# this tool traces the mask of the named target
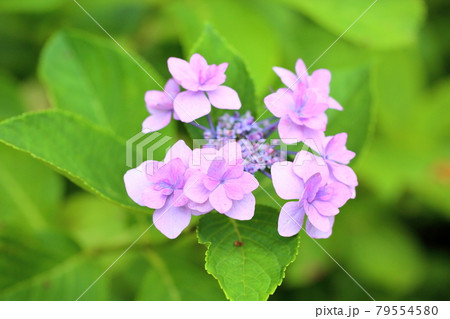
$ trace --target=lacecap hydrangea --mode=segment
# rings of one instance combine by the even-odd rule
[[[334,222],[340,208],[350,199],[356,196],[355,188],[358,184],[356,174],[348,165],[356,154],[346,148],[347,136],[345,132],[332,136],[326,136],[327,118],[326,109],[343,110],[342,106],[330,96],[331,73],[324,69],[315,70],[310,76],[304,62],[300,58],[295,65],[295,73],[279,67],[272,68],[285,86],[265,97],[264,102],[267,109],[274,116],[260,120],[243,107],[235,89],[224,85],[226,78],[227,62],[209,65],[202,55],[195,53],[189,62],[178,58],[169,58],[168,67],[172,78],[167,81],[163,91],[148,91],[145,96],[145,102],[150,115],[143,121],[142,132],[148,133],[160,130],[173,120],[186,123],[202,131],[203,144],[193,149],[180,139],[168,151],[163,161],[150,160],[127,172],[124,177],[127,194],[139,205],[154,209],[153,220],[155,227],[169,238],[176,238],[189,224],[192,216],[202,215],[215,211],[237,220],[252,220],[258,199],[253,193],[260,185],[256,176],[270,178],[278,196],[286,202],[281,207],[277,227],[280,235],[287,237],[296,235],[303,227],[311,238],[326,238],[331,235]],[[216,124],[211,115],[212,107],[231,111],[216,118]],[[286,151],[285,145],[296,148],[300,151]],[[198,124],[205,117],[207,125]],[[280,139],[270,138],[277,132]]]

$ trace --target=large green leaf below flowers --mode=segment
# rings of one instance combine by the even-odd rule
[[[254,217],[249,221],[238,221],[217,213],[211,213],[204,216],[200,221],[198,231],[199,242],[206,245],[208,249],[206,253],[206,270],[218,280],[227,297],[231,300],[266,300],[282,282],[286,267],[296,258],[299,241],[298,236],[286,238],[279,235],[277,231],[277,222],[279,211],[266,206],[257,205]]]

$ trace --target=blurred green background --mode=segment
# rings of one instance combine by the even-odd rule
[[[354,163],[360,181],[357,198],[343,207],[337,219],[332,237],[319,243],[377,300],[448,300],[450,296],[450,258],[447,238],[450,231],[450,3],[445,0],[379,0],[348,32],[319,59],[312,69],[327,68],[339,75],[356,68],[366,69],[365,80],[353,89],[355,96],[364,91],[364,109],[370,113],[369,133],[355,132],[353,138],[363,138],[367,142]],[[151,217],[138,212],[129,211],[88,193],[39,162],[13,149],[0,144],[0,300],[74,300],[149,226]],[[270,67],[276,65],[292,69],[297,58],[303,58],[307,65],[314,62],[373,1],[344,0],[216,0],[205,1],[133,0],[79,0],[80,4],[124,47],[148,60],[165,79],[169,77],[165,61],[171,56],[185,57],[200,35],[205,22],[210,23],[244,59],[254,80],[259,101],[280,84]],[[25,112],[50,108],[50,102],[37,71],[40,54],[47,40],[58,30],[78,29],[112,41],[72,0],[0,0],[0,120]],[[195,228],[191,227],[176,241],[168,241],[153,228],[84,296],[82,300],[222,300],[224,296],[217,283],[204,269],[204,247],[196,244]],[[288,268],[285,280],[269,300],[368,300],[367,296],[305,233],[301,233],[301,247],[296,261]]]

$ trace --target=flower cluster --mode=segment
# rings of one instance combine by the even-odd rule
[[[277,123],[270,123],[270,120],[264,120],[260,122],[256,122],[248,110],[242,117],[237,111],[233,115],[225,114],[218,119],[218,124],[215,130],[204,130],[204,138],[208,141],[207,145],[217,147],[229,140],[236,140],[239,144],[242,150],[243,162],[244,170],[253,174],[258,171],[263,171],[270,168],[274,163],[279,162],[282,157],[281,151],[277,147],[280,141],[273,140],[271,145],[267,139],[276,128]]]
[[[347,133],[341,133],[334,136],[326,136],[327,117],[325,110],[330,109],[343,110],[338,102],[329,96],[331,75],[328,70],[320,69],[309,75],[303,62],[300,58],[295,65],[296,74],[283,68],[274,67],[275,72],[286,86],[264,98],[265,106],[275,117],[257,121],[248,110],[242,115],[236,112],[218,117],[216,126],[210,115],[212,108],[236,110],[242,108],[237,92],[225,85],[228,63],[210,66],[200,54],[194,54],[189,62],[176,58],[169,58],[168,67],[172,77],[166,84],[163,91],[148,91],[144,97],[150,116],[144,120],[142,131],[146,133],[159,130],[168,125],[173,118],[201,129],[206,143],[201,148],[191,149],[181,140],[175,143],[162,162],[150,160],[127,172],[124,177],[126,189],[130,197],[139,205],[155,209],[153,217],[155,226],[169,238],[176,238],[188,225],[192,215],[203,215],[214,210],[233,219],[248,220],[254,216],[256,200],[252,192],[261,186],[254,175],[261,173],[272,179],[275,190],[279,197],[288,201],[283,205],[279,216],[278,231],[281,236],[293,236],[302,229],[306,215],[305,230],[312,238],[328,238],[331,234],[335,216],[348,199],[355,197],[355,189],[358,184],[356,175],[348,164],[356,154],[346,149]],[[311,151],[288,152],[295,156],[292,161],[285,160],[289,153],[280,150],[281,141],[268,138],[277,130],[283,144],[296,144],[300,142]],[[205,116],[210,125],[206,128],[195,121]]]

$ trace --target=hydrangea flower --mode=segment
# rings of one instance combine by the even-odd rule
[[[277,140],[268,142],[267,138],[276,130],[276,124],[272,123],[268,120],[264,120],[256,123],[254,118],[248,110],[243,116],[236,112],[232,115],[226,114],[218,118],[218,124],[214,131],[208,130],[204,131],[204,138],[208,141],[208,145],[219,147],[225,140],[236,140],[240,145],[242,152],[244,170],[253,174],[259,171],[263,171],[269,168],[276,162],[280,161],[283,155],[277,147],[279,144]]]
[[[211,104],[217,108],[222,109],[240,109],[241,105],[237,92],[229,87],[222,85],[226,79],[225,72],[229,63],[223,63],[219,65],[208,65],[206,60],[199,54],[195,53],[191,58],[189,62],[178,58],[168,58],[168,67],[171,74],[177,83],[187,90],[176,95],[174,102],[175,110],[182,122],[191,122],[211,112]]]
[[[186,183],[185,193],[188,198],[201,206],[213,209],[232,218],[240,220],[247,220],[253,218],[255,207],[255,198],[252,193],[260,184],[252,174],[245,172],[242,163],[242,152],[238,143],[234,142],[229,142],[218,150],[209,148],[194,150],[194,159],[198,162],[191,164],[191,169],[195,170],[191,174]]]
[[[346,148],[347,137],[348,137],[347,133],[340,133],[336,135],[327,137],[323,135],[313,140],[307,140],[305,143],[322,157],[327,165],[332,178],[336,181],[348,186],[352,194],[351,198],[355,198],[356,195],[355,188],[358,184],[357,177],[353,169],[346,165],[355,157],[355,153]]]
[[[271,179],[276,192],[280,198],[288,201],[282,208],[279,216],[278,229],[279,234],[286,237],[295,235],[302,229],[304,222],[307,234],[313,238],[326,238],[331,235],[334,219],[348,199],[355,197],[355,188],[358,183],[355,173],[347,165],[356,154],[346,149],[347,133],[341,133],[334,136],[324,137],[328,119],[325,112],[328,108],[342,110],[342,106],[329,96],[331,75],[328,70],[316,70],[310,77],[302,60],[296,61],[296,74],[275,66],[274,70],[288,88],[282,88],[264,98],[265,104],[275,117],[257,121],[248,110],[243,114],[236,112],[219,116],[215,125],[210,115],[211,105],[221,109],[238,109],[242,106],[238,96],[233,89],[222,85],[226,79],[225,72],[229,64],[209,65],[202,56],[194,53],[189,62],[176,58],[169,58],[168,66],[173,78],[166,83],[165,92],[148,91],[145,98],[150,115],[143,123],[143,132],[155,131],[166,126],[172,117],[202,130],[206,143],[202,147],[191,150],[183,141],[179,141],[171,148],[163,161],[148,161],[127,172],[124,177],[126,189],[130,197],[139,205],[155,209],[153,217],[155,226],[169,238],[176,238],[188,225],[192,215],[201,215],[216,211],[233,219],[248,220],[254,216],[256,199],[252,192],[261,186],[254,175],[262,174]],[[313,152],[302,150],[298,152],[281,150],[280,140],[270,140],[270,136],[277,130],[282,141],[287,144],[302,142],[311,148]],[[206,114],[208,118],[209,128],[194,121]],[[293,161],[285,160],[295,154]]]
[[[295,68],[296,74],[286,69],[279,67],[273,67],[274,72],[279,76],[283,84],[287,85],[287,88],[291,89],[296,86],[297,83],[301,83],[305,85],[305,87],[315,92],[326,102],[329,108],[340,110],[343,110],[342,106],[335,100],[329,96],[330,89],[329,85],[331,80],[331,74],[329,70],[323,69],[319,69],[313,72],[311,76],[308,75],[308,71],[302,59],[298,59],[296,63]]]
[[[129,170],[124,177],[125,184],[127,192],[131,199],[141,206],[145,206],[154,209],[153,220],[155,227],[169,238],[176,238],[188,225],[192,215],[197,215],[202,214],[188,207],[189,200],[184,194],[183,188],[188,177],[187,172],[192,155],[192,150],[186,145],[184,141],[178,141],[168,152],[163,162],[153,161],[147,161],[141,164],[138,168]]]
[[[327,117],[324,111],[328,108],[328,104],[322,102],[316,92],[308,88],[302,83],[297,83],[293,91],[289,89],[279,89],[278,91],[267,96],[264,100],[267,107],[276,117],[280,118],[278,129],[282,141],[287,144],[291,144],[320,136],[321,132],[325,131],[327,123]]]
[[[301,229],[304,222],[305,215],[307,216],[306,227],[306,231],[311,238],[328,238],[331,234],[335,215],[339,214],[339,209],[351,196],[350,190],[342,183],[334,182],[329,179],[328,169],[319,158],[305,151],[301,151],[293,162],[280,162],[273,165],[271,170],[272,174],[273,184],[278,195],[285,200],[299,200],[292,202],[288,202],[282,207],[279,218],[278,225],[278,231],[280,235],[287,237],[297,234]],[[304,162],[305,158],[311,159]]]
[[[164,88],[164,91],[152,90],[146,92],[145,97],[146,106],[151,115],[145,119],[142,125],[142,133],[148,133],[157,131],[167,126],[171,122],[172,113],[175,120],[179,119],[173,107],[173,102],[176,96],[180,91],[180,87],[173,79],[169,79]]]

